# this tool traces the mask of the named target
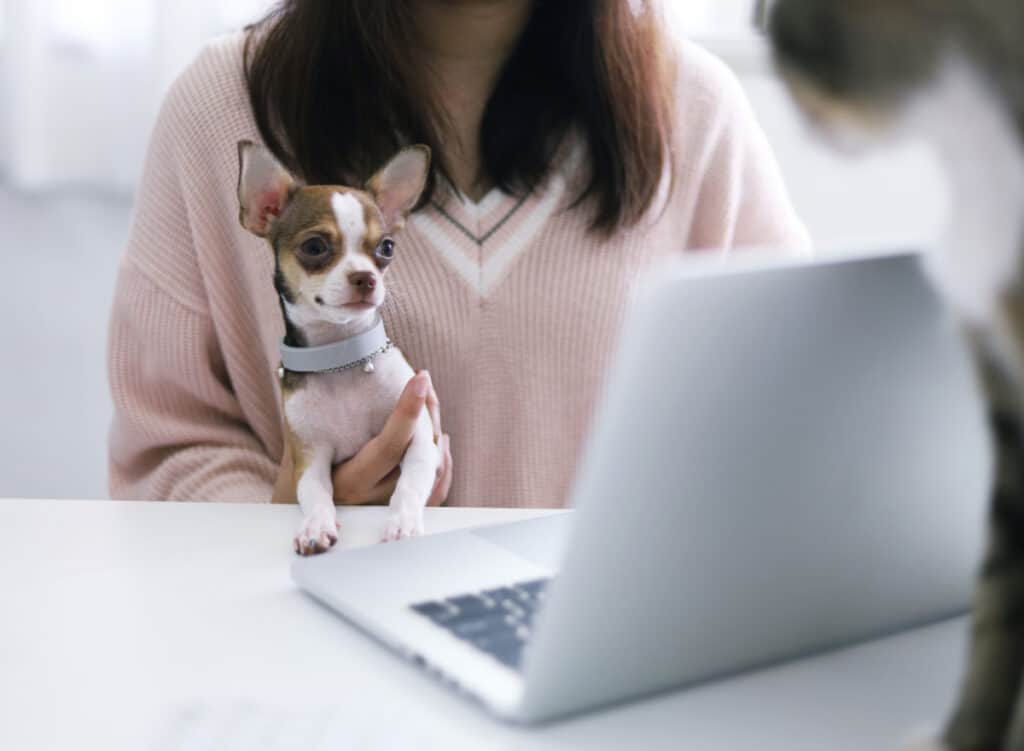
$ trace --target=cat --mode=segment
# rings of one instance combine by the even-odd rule
[[[841,147],[859,149],[892,134],[912,132],[929,138],[949,168],[956,214],[942,243],[927,261],[935,285],[960,314],[972,343],[986,400],[995,447],[995,476],[989,516],[989,539],[975,591],[967,671],[955,710],[937,746],[955,751],[1024,751],[1024,445],[1024,277],[1020,265],[1024,238],[1024,0],[776,0],[768,25],[776,63],[797,103],[822,134]]]

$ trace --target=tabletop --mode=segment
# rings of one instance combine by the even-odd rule
[[[259,505],[176,504],[0,499],[0,749],[173,749],[168,739],[195,713],[247,712],[267,719],[324,717],[353,750],[405,748],[552,750],[640,749],[834,751],[896,748],[940,723],[954,697],[964,651],[965,621],[960,619],[742,676],[660,696],[532,730],[498,724],[354,630],[298,590],[289,577],[292,535],[299,519],[297,508]],[[430,508],[426,518],[428,532],[527,519],[547,511]],[[341,509],[343,546],[374,544],[385,509]]]

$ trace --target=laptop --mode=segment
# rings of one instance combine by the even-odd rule
[[[665,273],[641,295],[628,318],[572,491],[571,512],[520,523],[462,531],[294,561],[292,573],[299,586],[374,639],[501,719],[522,724],[537,723],[889,634],[965,612],[981,547],[991,468],[986,427],[971,365],[955,323],[930,288],[914,255],[902,255],[809,265],[774,263],[730,273]]]

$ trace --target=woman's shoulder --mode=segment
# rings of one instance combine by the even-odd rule
[[[738,77],[724,61],[702,46],[688,39],[675,39],[674,44],[676,63],[676,90],[678,113],[684,129],[700,126],[707,126],[738,107],[748,107],[746,95]]]
[[[247,33],[240,31],[215,38],[208,42],[172,83],[165,97],[160,118],[163,125],[174,130],[190,144],[199,145],[216,139],[216,134],[251,129],[252,118],[245,75],[245,53]]]

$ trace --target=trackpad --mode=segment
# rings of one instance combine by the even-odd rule
[[[573,514],[568,512],[517,523],[505,524],[473,530],[472,534],[507,550],[537,565],[556,570],[560,568],[562,557],[570,532]]]

